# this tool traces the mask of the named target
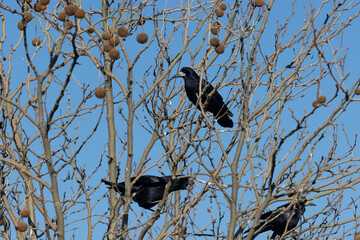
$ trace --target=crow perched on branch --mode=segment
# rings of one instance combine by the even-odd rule
[[[229,118],[233,115],[228,108],[224,102],[222,97],[214,88],[210,83],[203,79],[201,83],[201,92],[199,95],[200,82],[200,78],[194,70],[188,67],[184,67],[173,77],[183,77],[185,84],[185,90],[188,97],[190,101],[200,109],[198,98],[201,94],[201,103],[204,104],[204,110],[213,113],[219,124],[224,127],[231,128],[233,127],[233,121]]]
[[[159,203],[162,199],[165,191],[165,187],[168,182],[171,182],[169,193],[175,191],[186,189],[189,183],[189,177],[177,176],[175,180],[170,176],[166,176],[160,177],[149,175],[144,175],[140,177],[133,183],[131,191],[132,199],[139,204],[140,207],[151,210],[152,207]],[[117,183],[113,183],[102,179],[103,182],[111,188],[125,196],[125,182]],[[133,182],[135,178],[134,176],[131,180]]]
[[[274,231],[270,239],[275,239],[276,236],[282,236],[286,232],[290,231],[296,227],[302,216],[305,211],[305,205],[311,206],[315,206],[315,204],[307,202],[306,198],[301,197],[291,203],[283,205],[272,211],[267,212],[261,215],[259,224],[255,226],[254,238],[259,234],[270,230]],[[249,232],[250,229],[246,231],[243,233]]]

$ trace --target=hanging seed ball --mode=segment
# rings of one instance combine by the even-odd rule
[[[117,31],[118,35],[121,37],[126,37],[128,34],[128,28],[124,26],[120,26]]]
[[[40,37],[36,38],[35,37],[32,41],[32,45],[35,46],[39,46],[41,42]]]
[[[212,24],[213,27],[215,28],[219,28],[220,27],[220,23],[218,21],[214,21]]]
[[[354,240],[360,240],[360,235],[355,235],[354,238]]]
[[[106,42],[105,44],[104,42],[103,48],[104,46],[104,51],[108,52],[115,47],[113,46],[108,42]]]
[[[6,219],[2,216],[0,219],[0,226],[5,225],[6,221]]]
[[[312,105],[314,108],[318,106],[319,104],[320,103],[316,100],[314,101],[313,101]]]
[[[217,17],[222,17],[224,15],[224,11],[221,9],[216,9],[215,12]]]
[[[220,3],[219,8],[220,9],[224,11],[227,9],[227,5],[224,3]]]
[[[42,5],[36,3],[35,5],[34,3],[34,9],[36,12],[40,12],[44,9],[42,9]]]
[[[220,29],[220,23],[216,21],[212,23],[212,25],[211,32],[215,35],[217,35],[219,33]]]
[[[22,20],[20,21],[19,21],[17,25],[18,29],[22,31],[23,29],[24,31],[24,29],[27,25],[27,23]]]
[[[118,59],[120,55],[120,51],[118,49],[114,48],[110,50],[109,53],[110,57],[113,59]]]
[[[326,101],[326,97],[324,96],[319,96],[318,100],[317,101],[321,104],[325,103]]]
[[[71,29],[75,26],[74,25],[71,20],[66,21],[64,23],[64,27],[68,27],[66,28]]]
[[[32,14],[30,12],[26,12],[24,15],[24,19],[26,22],[30,22],[33,18]]]
[[[137,38],[136,38],[139,43],[143,44],[147,42],[148,40],[148,36],[147,34],[142,32],[143,33],[139,33],[137,36]]]
[[[75,15],[76,17],[81,19],[84,18],[85,14],[85,11],[82,9],[78,9],[75,11]]]
[[[224,53],[225,49],[226,48],[222,45],[220,45],[215,48],[216,53],[220,54]]]
[[[110,38],[109,42],[112,46],[116,46],[119,45],[120,41],[118,37],[117,36],[113,36],[115,37]]]
[[[66,13],[64,12],[60,12],[57,17],[58,20],[61,21],[65,21],[66,17]]]
[[[28,227],[26,223],[24,222],[18,222],[17,227],[16,227],[18,231],[23,232],[25,232],[26,231]]]
[[[211,29],[211,33],[214,35],[218,35],[220,30],[219,29],[218,27],[212,27]]]
[[[92,33],[96,30],[92,27],[91,27],[86,30],[88,33]]]
[[[48,5],[50,1],[51,0],[40,0],[39,3],[43,5]]]
[[[360,88],[356,88],[355,90],[355,94],[358,95],[360,95]]]
[[[219,38],[215,37],[214,37],[210,39],[210,42],[211,46],[216,47],[220,45],[220,41]]]
[[[65,9],[65,11],[67,15],[72,16],[74,15],[77,9],[77,7],[73,4],[69,4]]]
[[[47,7],[47,5],[44,5],[40,4],[40,6],[41,10],[45,10]]]
[[[112,35],[109,31],[105,31],[102,35],[102,39],[105,40],[109,40],[112,36]]]
[[[100,99],[103,99],[104,98],[106,94],[106,90],[105,89],[101,87],[97,87],[95,90],[95,96]]]
[[[26,3],[31,3],[32,0],[26,0]]]
[[[21,214],[20,212],[21,217],[29,217],[30,215],[30,210],[29,209],[25,207],[21,212]]]
[[[262,7],[264,5],[264,1],[262,0],[254,0],[254,2],[255,6],[260,7]]]

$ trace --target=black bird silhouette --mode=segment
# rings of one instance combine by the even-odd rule
[[[267,212],[261,215],[259,224],[255,228],[255,233],[254,238],[259,234],[270,230],[274,231],[270,239],[275,239],[276,236],[282,236],[286,232],[291,230],[295,228],[300,220],[302,215],[305,211],[305,205],[311,206],[309,205],[315,206],[315,204],[307,202],[307,198],[301,197],[291,203],[285,204],[272,211]],[[246,231],[243,233],[249,232],[250,229]]]
[[[170,176],[164,176],[160,177],[149,175],[143,175],[138,178],[132,185],[131,193],[133,197],[132,199],[137,202],[140,207],[151,210],[152,207],[159,203],[160,200],[162,200],[165,190],[166,185],[170,180],[171,184],[169,189],[169,193],[175,191],[186,189],[189,183],[189,177],[177,176],[175,180]],[[102,179],[103,182],[111,188],[123,195],[125,194],[125,182],[117,183],[113,183]],[[135,178],[134,176],[131,180],[133,182]]]
[[[233,127],[233,121],[229,118],[233,115],[228,108],[224,102],[222,96],[216,91],[213,92],[214,88],[209,82],[203,79],[201,83],[201,103],[204,104],[204,110],[213,113],[219,124],[224,127],[231,128]],[[200,106],[198,105],[198,101],[200,82],[200,78],[194,70],[188,67],[184,67],[173,77],[183,77],[185,84],[185,90],[188,97],[190,101],[200,109]]]

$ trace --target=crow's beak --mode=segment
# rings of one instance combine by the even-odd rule
[[[181,72],[179,72],[173,76],[173,78],[184,77],[187,75],[185,73],[180,71]]]
[[[311,202],[306,202],[305,205],[308,206],[317,206],[317,205]]]

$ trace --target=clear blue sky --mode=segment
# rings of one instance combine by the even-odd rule
[[[90,187],[100,186],[90,198],[93,205],[100,199],[94,210],[93,224],[98,220],[106,223],[107,219],[98,217],[108,209],[108,202],[105,196],[107,189],[99,181],[107,175],[107,128],[106,115],[104,112],[97,130],[76,159],[78,165],[86,169],[87,177],[93,170],[100,168],[87,183]],[[359,64],[360,60],[359,33],[359,19],[356,19],[350,27],[343,34],[332,41],[333,46],[338,45],[341,40],[343,45],[342,52],[347,51],[347,57],[344,66],[344,72],[349,72],[349,77],[345,84],[349,88],[360,76]],[[79,64],[74,72],[74,79],[70,84],[66,93],[71,97],[71,106],[76,106],[83,98],[80,86],[84,83],[91,90],[103,83],[103,77],[86,56],[82,56],[79,60]],[[220,191],[216,191],[217,201],[225,203],[219,212],[215,203],[214,195],[209,190],[195,210],[197,215],[191,217],[200,229],[207,226],[211,217],[207,209],[211,209],[217,218],[224,213],[224,218],[221,223],[220,232],[226,234],[229,215],[225,200]],[[284,20],[290,16],[292,1],[282,0],[275,3],[260,45],[264,55],[270,55],[274,50],[274,34],[278,24],[283,24]],[[342,128],[346,129],[350,141],[353,141],[360,128],[358,108],[358,103],[353,103],[341,117],[337,120],[339,137],[338,154],[343,153],[347,148],[345,135],[340,132]],[[69,151],[74,152],[95,126],[100,115],[101,107],[97,107],[72,125],[73,131],[67,132],[69,139],[79,137],[76,143],[71,144]],[[314,87],[304,92],[304,96],[294,100],[292,105],[285,110],[281,128],[288,130],[295,126],[295,121],[289,116],[292,109],[296,117],[300,118],[304,113],[312,110],[311,103],[316,99],[316,87]],[[159,49],[158,45],[152,44],[150,48],[146,50],[134,68],[134,80],[141,82],[145,72],[149,70],[145,80],[151,84],[154,79],[152,72]],[[29,76],[28,70],[21,42],[18,51],[13,58],[12,89]],[[21,33],[16,26],[20,16],[3,11],[7,22],[6,30],[7,38],[1,56],[9,56],[9,45],[15,45]],[[117,153],[119,158],[120,178],[124,176],[126,152],[122,152],[125,143],[118,139],[126,140],[126,122],[116,113],[117,147]],[[302,27],[305,16],[303,5],[308,6],[308,2],[297,1],[294,7],[294,16],[288,27],[288,31],[284,39],[290,39],[293,33]],[[140,159],[144,149],[151,135],[138,124],[135,119],[135,140],[134,159]],[[321,107],[307,123],[308,128],[311,132],[318,124],[326,119],[331,111],[343,97],[340,93],[338,100],[332,101],[328,107]],[[164,157],[160,157],[165,153],[163,147],[157,143],[150,155],[150,164],[159,159],[159,163],[164,162],[161,169],[164,174],[171,174]],[[140,208],[133,202],[131,206],[134,211],[130,213],[129,227],[139,224],[134,217],[139,217],[142,211],[141,222],[143,223],[151,217],[151,212]],[[326,157],[329,151],[332,135],[328,133],[325,139],[314,152],[314,162],[320,160],[322,156]],[[132,60],[143,45],[136,43],[136,34],[128,37],[124,43]],[[230,45],[224,54],[216,60],[212,67],[207,70],[208,79],[217,83],[218,79],[211,77],[218,69],[218,65],[227,60],[231,47]],[[29,39],[39,36],[43,39],[42,27],[47,24],[42,20],[39,24],[37,19],[29,24]],[[68,167],[59,176],[61,190],[71,194],[69,187],[77,188],[72,181],[61,181],[68,175],[72,176],[72,170]],[[36,56],[34,61],[41,70],[45,69],[49,61],[48,51],[44,46]],[[68,240],[73,234],[80,237],[86,229],[86,220],[68,226]],[[334,95],[335,88],[332,80],[323,80],[320,88],[321,94],[329,98]],[[196,161],[182,173],[189,174],[204,170],[197,162],[196,154],[192,154],[193,149],[189,148],[191,157],[186,162]],[[169,51],[173,59],[181,46],[182,36],[180,30],[170,45]],[[126,66],[122,58],[116,62],[114,72],[125,84]],[[221,155],[218,147],[213,143],[212,152],[208,159],[203,159],[210,165],[211,161],[217,162]],[[125,115],[127,111],[126,103],[122,101],[124,95],[120,94],[115,97],[115,112],[122,108]],[[55,100],[51,95],[57,96],[60,86],[53,86],[45,98],[50,108]],[[107,226],[103,224],[97,224],[93,231],[94,239],[102,238]],[[326,200],[320,198],[314,202],[319,206],[312,208],[306,212],[305,217],[309,217],[323,207],[322,203]],[[344,194],[344,206],[350,201],[350,197],[359,198],[358,191],[346,190]],[[288,55],[282,55],[279,68],[285,67],[293,57],[290,51]],[[259,88],[252,102],[252,106],[267,92],[266,88]],[[246,193],[241,204],[244,208],[256,197]],[[66,222],[85,217],[85,212],[70,214]],[[153,31],[153,25],[148,22],[140,29],[151,36]],[[178,67],[188,66],[191,62],[190,55],[186,53]],[[135,84],[133,101],[137,101],[142,94],[142,89]],[[102,100],[93,97],[84,105],[89,107],[98,104],[102,104]],[[100,9],[99,3],[84,3],[83,7],[87,12],[90,8],[95,9]],[[284,145],[279,154],[279,159],[286,155],[292,143]],[[191,197],[195,196],[203,187],[202,183],[196,182]],[[235,90],[230,86],[221,88],[220,92],[225,96]],[[314,23],[319,27],[325,19],[326,11],[322,11],[320,18]],[[155,166],[145,173],[159,175],[159,168]],[[160,228],[166,219],[163,214],[155,225]],[[223,133],[223,140],[226,146],[230,139],[231,134]],[[184,93],[180,93],[171,103],[176,106]],[[41,153],[42,149],[38,143],[32,145],[35,152]],[[172,79],[180,89],[183,85],[183,81],[179,79]],[[53,141],[54,150],[60,148],[62,141]],[[342,215],[344,219],[353,217],[351,210]],[[195,38],[190,45],[195,48],[201,38]],[[96,46],[92,51],[95,56],[102,59]],[[230,176],[222,178],[223,184],[230,184]],[[114,96],[120,91],[119,86],[114,82]],[[143,120],[141,106],[136,113],[139,119]],[[189,27],[191,35],[197,24],[192,22]],[[160,12],[165,6],[157,2],[157,8]],[[235,115],[233,119],[238,119],[238,109],[232,109]],[[152,9],[146,8],[144,14],[152,14]],[[32,92],[36,86],[34,82],[29,85]],[[22,97],[24,103],[28,100],[26,92]],[[220,174],[229,174],[228,166]],[[85,27],[89,25],[82,19],[81,26]],[[200,58],[193,59],[195,65],[199,64]],[[51,214],[53,207],[49,202],[48,210]],[[36,156],[29,154],[33,161],[37,162]],[[197,229],[191,229],[188,223],[188,231],[193,233]],[[286,163],[286,161],[277,166],[277,171]],[[222,31],[218,37],[223,38],[226,32]],[[49,31],[55,37],[59,36],[55,31]],[[62,106],[66,106],[67,96],[62,102]],[[187,194],[185,190],[180,198],[184,199]],[[59,73],[56,77],[65,78],[65,70],[63,76]],[[64,109],[57,113],[57,117],[64,113]],[[359,151],[355,150],[354,158],[358,157]],[[206,176],[199,176],[198,179],[207,180]],[[35,51],[35,47],[30,46],[31,54]],[[70,43],[66,42],[67,48],[71,51]],[[22,127],[28,130],[27,123],[25,122]],[[315,73],[308,78],[314,78],[319,73]],[[85,205],[78,204],[77,211]],[[222,23],[226,25],[226,19],[222,18]],[[187,100],[185,106],[192,107]],[[68,160],[68,156],[64,155],[64,161]],[[168,7],[174,3],[169,0]],[[81,196],[79,200],[83,201],[85,196]],[[239,77],[238,73],[231,77]],[[233,157],[234,151],[228,156]],[[64,60],[60,57],[59,63]],[[231,188],[226,191],[230,194]],[[206,49],[201,49],[204,54]],[[174,69],[173,74],[179,69]],[[264,144],[267,138],[263,138]],[[354,226],[350,224],[346,228]],[[50,8],[54,7],[51,2]],[[32,70],[29,75],[33,76]],[[290,153],[289,158],[294,155]],[[89,38],[84,34],[85,39]],[[319,6],[314,5],[315,9]]]

